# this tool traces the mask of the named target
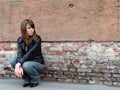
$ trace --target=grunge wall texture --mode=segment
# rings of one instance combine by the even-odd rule
[[[36,28],[36,32],[41,36],[43,41],[42,44],[42,49],[45,61],[45,70],[40,77],[44,80],[48,80],[66,82],[88,83],[92,84],[97,83],[101,83],[109,85],[120,85],[120,42],[119,44],[120,38],[120,18],[119,20],[120,14],[120,0],[1,0],[0,3],[0,77],[15,77],[13,72],[9,63],[10,59],[16,56],[17,52],[17,45],[16,41],[20,33],[20,23],[23,19],[30,18],[35,22]]]
[[[37,33],[39,33],[45,42],[46,41],[85,41],[89,40],[102,41],[119,41],[120,39],[118,36],[120,35],[119,24],[119,0],[1,0],[0,3],[0,41],[16,41],[16,39],[20,34],[20,23],[23,19],[28,18],[30,18],[35,21]]]

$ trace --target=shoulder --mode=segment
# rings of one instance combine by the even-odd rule
[[[41,37],[38,35],[36,35],[36,41],[41,41]]]
[[[23,41],[22,37],[20,37],[22,36],[18,37],[17,42],[20,43]]]

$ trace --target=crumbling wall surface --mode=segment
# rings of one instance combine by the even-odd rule
[[[42,40],[42,51],[45,61],[45,68],[41,75],[42,80],[52,81],[81,83],[88,84],[93,84],[100,83],[110,85],[116,85],[114,86],[120,85],[120,69],[119,71],[120,65],[120,37],[119,39],[120,33],[120,18],[119,20],[120,14],[120,0],[1,0],[0,3],[0,78],[6,77],[9,78],[16,78],[14,74],[13,70],[10,65],[10,60],[15,57],[16,57],[17,53],[17,44],[16,40],[20,34],[20,22],[24,19],[28,18],[32,19],[35,23],[36,28],[36,32],[41,36]]]
[[[95,42],[43,42],[42,45],[42,49],[45,62],[45,68],[41,75],[41,79],[43,80],[50,81],[69,82],[83,83],[86,84],[86,83],[93,84],[100,83],[110,85],[119,85],[120,81],[119,79],[120,75],[120,69],[119,71],[120,65],[120,43],[116,42],[99,42],[101,43]],[[17,44],[14,42],[1,42],[0,45],[0,78],[6,77],[9,78],[16,78],[14,74],[13,70],[10,65],[10,60],[16,56],[17,50]]]

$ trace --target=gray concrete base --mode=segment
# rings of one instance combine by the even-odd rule
[[[92,85],[86,85],[80,84],[70,83],[66,83],[52,82],[47,82],[41,81],[41,82],[38,86],[33,88],[27,87],[23,88],[25,87],[22,87],[23,81],[22,79],[0,79],[0,90],[28,90],[32,89],[37,90],[120,90],[120,87],[111,87],[104,85],[96,85],[98,84]]]

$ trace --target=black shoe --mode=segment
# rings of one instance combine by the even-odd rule
[[[34,87],[38,86],[38,83],[32,83],[31,82],[30,87]]]
[[[24,83],[23,86],[24,87],[30,86],[32,84],[28,83]]]

